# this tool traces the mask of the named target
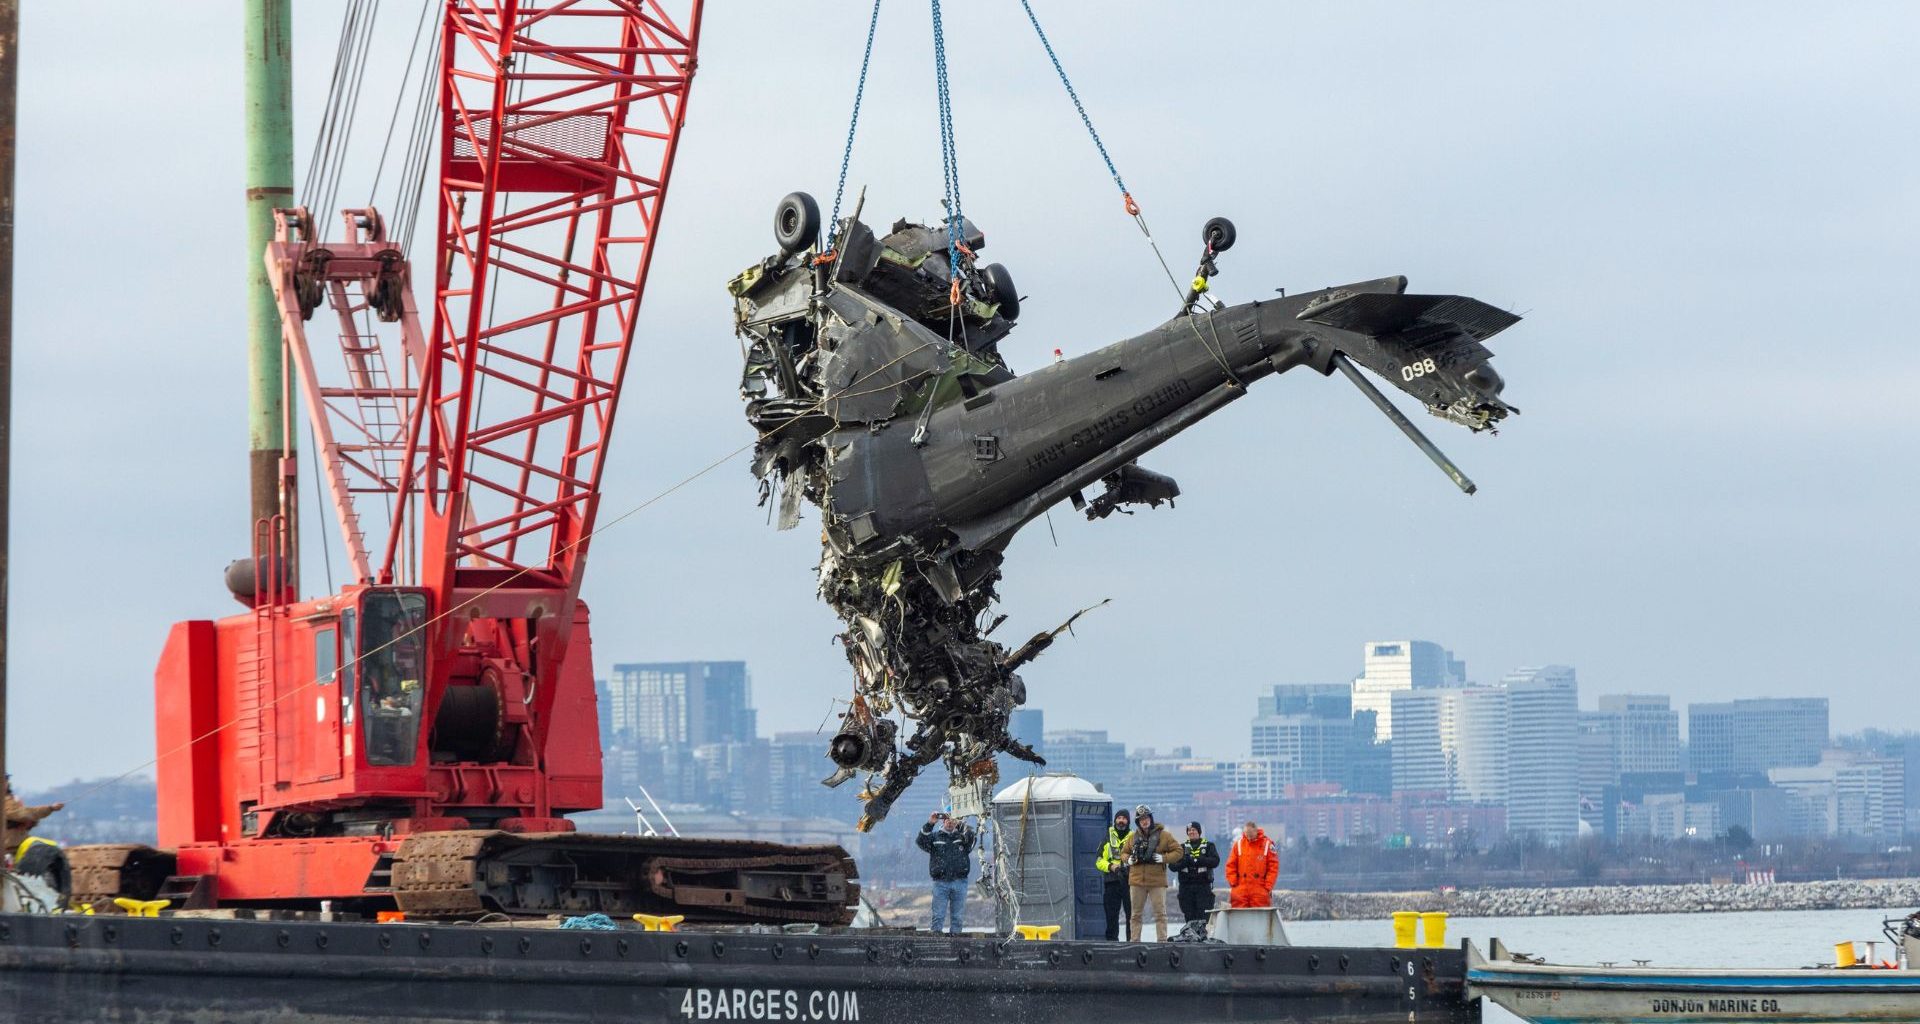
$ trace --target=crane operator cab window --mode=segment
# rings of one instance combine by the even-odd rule
[[[424,695],[427,600],[424,594],[409,591],[366,591],[361,604],[359,679],[367,764],[374,766],[409,766],[416,760]]]

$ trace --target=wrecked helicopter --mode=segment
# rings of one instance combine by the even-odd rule
[[[1063,500],[1092,519],[1177,498],[1178,483],[1137,461],[1158,445],[1245,395],[1253,382],[1300,366],[1350,379],[1469,494],[1474,487],[1356,368],[1355,363],[1410,394],[1436,415],[1475,431],[1492,429],[1511,412],[1484,342],[1520,317],[1469,297],[1408,294],[1404,277],[1391,277],[1237,305],[1215,303],[1208,285],[1236,232],[1223,217],[1205,224],[1198,268],[1178,316],[1142,334],[1017,374],[999,349],[1019,319],[1021,299],[1005,266],[980,260],[986,237],[964,216],[931,226],[899,221],[883,236],[860,221],[858,206],[822,244],[820,209],[809,195],[794,192],[775,209],[776,251],[729,282],[745,362],[741,386],[748,420],[758,435],[752,468],[780,529],[796,526],[804,504],[818,507],[823,524],[818,591],[846,625],[839,638],[855,673],[854,693],[828,746],[830,787],[863,776],[861,829],[877,824],[925,767],[944,760],[954,793],[984,793],[997,778],[995,753],[1041,764],[1035,751],[1008,734],[1009,714],[1028,697],[1019,671],[1068,627],[1064,625],[1010,649],[992,638],[1004,552],[1017,531]]]

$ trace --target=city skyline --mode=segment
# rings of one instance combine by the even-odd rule
[[[1014,715],[1014,734],[1050,760],[1045,771],[1072,773],[1095,783],[1124,804],[1147,803],[1174,821],[1193,816],[1219,828],[1254,810],[1280,816],[1279,835],[1352,841],[1385,828],[1423,845],[1464,828],[1477,842],[1512,833],[1559,844],[1589,834],[1611,837],[1716,835],[1736,826],[1759,838],[1833,835],[1902,836],[1920,793],[1920,744],[1832,735],[1826,698],[1751,698],[1684,705],[1689,731],[1703,737],[1696,751],[1681,738],[1681,712],[1664,693],[1591,693],[1582,708],[1578,671],[1569,665],[1522,666],[1483,683],[1444,645],[1428,640],[1368,641],[1359,672],[1347,683],[1281,683],[1255,695],[1246,723],[1251,754],[1228,753],[1217,735],[1170,747],[1130,746],[1105,729],[1082,728],[1060,715],[1049,729],[1045,709],[1028,705]],[[745,662],[620,663],[600,686],[609,796],[653,786],[666,803],[734,813],[830,818],[849,810],[812,778],[825,767],[820,736],[792,730],[760,734]],[[946,805],[945,789],[927,779],[899,804],[906,820]],[[1378,697],[1385,695],[1399,728],[1391,739],[1378,738]],[[1025,766],[1003,757],[996,791],[1024,775]],[[768,776],[765,787],[741,780]]]
[[[1275,672],[1272,679],[1231,681],[1226,688],[1208,692],[1204,700],[1221,708],[1222,735],[1231,735],[1239,745],[1227,757],[1253,757],[1253,746],[1241,721],[1241,702],[1260,709],[1277,688],[1336,688],[1352,693],[1352,686],[1364,672],[1363,668],[1319,682],[1304,680],[1297,674]],[[1069,710],[1033,699],[1028,704],[1049,709],[1048,731],[1098,730],[1122,741],[1127,747],[1166,748],[1196,745],[1193,735],[1184,733],[1145,734],[1139,727],[1156,727],[1128,715],[1105,723],[1082,721]],[[1671,704],[1682,699],[1674,690],[1656,684],[1592,683],[1581,669],[1580,714],[1603,711],[1602,701],[1647,696],[1665,699]],[[816,733],[823,741],[833,734],[839,717],[825,710],[812,720],[769,718],[765,703],[755,703],[760,733]],[[1691,704],[1712,705],[1745,701],[1807,699],[1804,691],[1773,694],[1756,693],[1731,696],[1723,700],[1683,701],[1672,707],[1680,720],[1681,744],[1688,742],[1687,709]],[[739,658],[663,658],[652,662],[624,656],[620,662],[607,662],[595,674],[603,683],[621,666],[632,664],[713,664],[741,662]],[[1534,666],[1558,664],[1557,658],[1525,660],[1512,667],[1486,673],[1491,679],[1483,682],[1478,671],[1462,676],[1468,686],[1492,685],[1511,674]],[[1829,732],[1834,734],[1889,727],[1880,722],[1848,723],[1831,721]],[[1456,657],[1456,647],[1426,640],[1461,666],[1474,664],[1468,659]],[[1339,645],[1344,649],[1375,646],[1381,640]],[[823,691],[840,682],[836,679],[819,685]],[[1352,698],[1354,711],[1360,711],[1358,696]],[[604,640],[596,645],[605,650],[613,644]],[[777,691],[783,687],[777,678],[771,686]],[[1920,721],[1911,728],[1920,732]]]

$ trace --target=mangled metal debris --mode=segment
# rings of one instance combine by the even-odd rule
[[[827,752],[837,767],[828,786],[865,775],[863,829],[878,821],[925,767],[944,760],[952,785],[979,787],[994,782],[996,752],[1039,763],[1033,751],[1007,734],[1008,714],[1028,696],[1018,670],[1060,631],[1040,634],[1014,652],[991,639],[1003,553],[1017,530],[1065,499],[1094,520],[1133,504],[1154,506],[1179,496],[1177,483],[1136,463],[1150,449],[1245,394],[1250,382],[1304,364],[1328,376],[1349,358],[1415,396],[1435,414],[1480,431],[1511,413],[1483,342],[1520,318],[1467,297],[1405,294],[1405,278],[1389,278],[1224,308],[1203,297],[1216,255],[1232,244],[1232,226],[1218,219],[1207,226],[1201,272],[1180,316],[1138,336],[1016,376],[998,349],[1018,319],[1020,298],[1005,267],[978,261],[986,239],[970,221],[933,227],[900,221],[883,237],[850,216],[825,255],[818,251],[820,216],[812,198],[796,192],[776,212],[778,251],[729,282],[746,359],[742,385],[747,417],[759,435],[753,468],[783,530],[797,524],[803,501],[822,510],[819,592],[848,627],[840,636],[856,675],[855,690]]]

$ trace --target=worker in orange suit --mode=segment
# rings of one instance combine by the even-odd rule
[[[1279,858],[1276,846],[1254,821],[1247,821],[1234,841],[1225,871],[1230,890],[1230,906],[1234,908],[1262,908],[1272,906],[1272,893],[1279,874]]]

